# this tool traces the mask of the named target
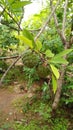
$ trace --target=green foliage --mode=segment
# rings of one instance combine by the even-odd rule
[[[25,129],[30,130],[30,129],[34,130],[37,129],[35,130],[40,130],[40,127],[36,125],[36,123],[31,121],[28,125],[25,126],[21,124],[15,124],[14,129],[15,130],[27,130]]]
[[[35,130],[35,129],[38,130],[60,130],[62,129],[67,130],[68,128],[68,121],[64,116],[60,116],[62,115],[62,110],[61,112],[59,111],[57,112],[55,117],[54,118],[52,117],[51,119],[51,109],[50,104],[51,106],[50,102],[46,102],[46,100],[42,100],[41,96],[39,101],[38,97],[36,101],[36,98],[35,101],[33,97],[33,99],[29,99],[29,103],[28,100],[26,104],[24,104],[23,111],[25,115],[23,120],[20,122],[16,122],[14,125],[14,130],[27,130],[25,129],[30,130],[30,129]],[[43,88],[42,86],[43,91],[46,91],[47,87],[46,89],[46,84],[44,84]]]
[[[30,40],[34,43],[34,39],[32,35],[27,29],[23,29],[22,34],[23,32],[23,36],[24,36]]]
[[[57,88],[57,82],[56,78],[52,73],[52,82],[54,94],[56,92]]]
[[[48,84],[45,82],[44,82],[41,89],[42,89],[42,100],[45,101],[49,100],[50,98],[50,90],[48,89],[50,89]]]
[[[8,48],[6,49],[10,48],[10,46],[14,45],[18,45],[18,39],[15,38],[14,33],[13,35],[10,29],[9,31],[9,28],[4,25],[0,25],[0,48]]]
[[[71,85],[66,85],[62,87],[64,87],[63,90],[62,102],[66,104],[64,105],[70,106],[68,107],[72,107],[73,101],[73,84]]]
[[[51,119],[51,113],[50,115],[51,109],[52,108],[48,107],[48,104],[42,103],[40,103],[40,105],[35,111],[36,114],[38,112],[40,116],[45,120],[43,121],[48,121],[49,119],[50,117]],[[46,105],[46,106],[45,107],[45,105]]]
[[[51,129],[50,126],[45,124],[46,125],[40,125],[42,126],[38,125],[37,126],[37,121],[30,121],[30,123],[28,124],[26,124],[26,126],[22,124],[18,123],[17,122],[14,126],[14,130],[27,130],[25,129],[30,130],[30,129],[35,130],[51,130],[49,129],[54,130],[59,130],[64,129],[62,130],[67,130],[68,126],[67,128],[67,120],[64,119],[64,121],[62,117],[62,119],[57,118],[59,119],[55,119],[52,124],[52,125]]]
[[[23,13],[23,7],[31,3],[29,0],[28,1],[24,1],[18,0],[17,1],[11,0],[6,0],[8,1],[4,0],[6,1],[2,0],[0,2],[1,6],[6,8],[10,13],[11,11],[12,16],[13,14],[14,21],[18,21],[19,19],[19,22],[21,18]],[[8,19],[7,20],[9,19],[8,13],[7,15],[6,9],[3,15],[4,19]]]
[[[24,67],[23,69],[26,81],[27,79],[28,81],[28,86],[31,86],[34,81],[39,80],[39,77],[36,71],[35,67],[33,68]]]
[[[57,81],[59,78],[59,71],[54,65],[50,64],[51,69],[53,73],[52,76],[52,82],[54,94],[56,92],[57,88]]]
[[[24,22],[23,25],[24,27],[25,25],[25,29],[26,28],[29,29],[27,28],[34,30],[35,29],[39,29],[40,28],[42,24],[45,20],[47,17],[48,12],[49,12],[48,8],[45,7],[45,8],[41,10],[38,14],[32,15],[34,16],[29,17],[28,21]]]
[[[11,128],[12,128],[10,123],[3,123],[5,124],[1,126],[1,130],[5,130],[3,129],[7,130]]]
[[[11,69],[8,74],[5,78],[4,83],[6,84],[10,84],[15,81],[20,80],[24,80],[24,75],[22,70],[23,69],[19,67],[15,67]],[[22,76],[21,74],[22,72]]]
[[[60,118],[57,118],[53,119],[53,130],[67,130],[68,128],[68,124],[67,126],[68,121],[66,119]]]
[[[46,57],[50,57],[49,58],[54,56],[54,55],[51,51],[50,49],[46,50],[45,53]]]
[[[73,51],[73,49],[67,49],[55,55],[51,60],[52,63],[55,63],[58,64],[56,63],[61,64],[68,64],[67,60],[63,58],[62,57]]]
[[[68,66],[67,65],[66,72],[64,78],[64,80],[62,92],[63,93],[62,96],[62,102],[66,104],[67,106],[72,107],[73,101],[73,64],[72,64]]]
[[[71,64],[73,63],[73,50],[72,52],[68,54],[67,59],[70,65]]]
[[[19,7],[19,9],[31,3],[30,1],[15,1],[14,3],[14,0],[12,4],[10,3],[12,6],[13,11],[14,10],[17,10],[17,12]]]
[[[33,41],[22,35],[18,35],[17,38],[22,42],[28,46],[28,47],[33,48]]]
[[[8,66],[5,61],[1,60],[0,61],[0,69],[1,67],[4,72],[8,67]]]
[[[59,80],[59,71],[54,65],[50,64],[51,69],[57,80],[58,78]]]
[[[40,51],[42,47],[42,43],[38,40],[37,39],[35,46],[35,51],[39,52]]]
[[[24,72],[30,84],[35,80],[41,78],[46,78],[50,73],[53,85],[53,89],[54,93],[56,92],[57,88],[57,81],[59,78],[59,65],[64,64],[71,64],[73,61],[73,49],[68,49],[64,51],[64,46],[62,43],[60,38],[57,33],[56,29],[54,25],[54,21],[52,18],[50,21],[49,26],[48,23],[43,33],[40,37],[35,43],[34,41],[34,37],[36,34],[38,28],[40,31],[40,28],[44,22],[47,18],[48,15],[50,15],[50,5],[48,2],[48,6],[41,10],[39,14],[37,14],[32,17],[26,22],[24,24],[24,28],[33,29],[31,30],[36,29],[32,34],[26,29],[23,29],[23,32],[20,28],[20,24],[22,21],[24,11],[23,10],[24,6],[25,6],[31,3],[29,0],[24,1],[18,0],[17,1],[11,0],[1,0],[0,3],[3,8],[5,8],[5,10],[2,15],[0,29],[0,47],[7,49],[11,49],[12,44],[13,46],[16,45],[16,47],[20,46],[20,43],[22,43],[22,48],[26,47],[31,48],[31,50],[27,50],[29,51],[24,55],[22,59],[24,64],[26,67],[24,68]],[[56,14],[59,22],[59,27],[62,27],[63,12],[64,2],[63,0],[58,7],[58,10],[56,10]],[[5,82],[9,82],[6,80],[12,81],[18,78],[18,75],[20,78],[20,72],[17,68],[17,70],[14,69],[14,71],[11,70],[6,78]],[[64,85],[66,84],[67,88],[67,91],[69,87],[70,88],[69,92],[70,91],[73,84],[72,78],[72,74],[71,72],[67,72],[65,76],[66,81],[64,81]],[[68,40],[71,32],[71,20],[67,20],[67,24],[65,32]],[[71,19],[72,11],[72,5],[73,7],[72,1],[69,0],[68,4],[67,17],[69,19]],[[17,36],[19,40],[16,39],[14,35],[15,32],[12,32],[12,29],[11,30],[9,26],[14,27],[17,32],[19,35]],[[65,102],[67,103],[72,102],[72,96],[71,99],[68,101]],[[67,60],[63,58],[66,55],[68,55]],[[44,87],[43,91],[47,91],[47,87]],[[6,65],[1,63],[1,68]],[[55,5],[57,1],[53,1],[53,5]],[[42,105],[42,108],[45,108],[44,105]],[[20,40],[20,42],[18,45],[18,41]],[[58,65],[58,70],[57,68]],[[70,26],[69,24],[70,22]],[[4,23],[4,27],[3,25]],[[69,84],[70,82],[70,86]]]
[[[42,50],[43,52],[47,50],[48,49],[49,49],[54,53],[56,54],[62,51],[63,51],[63,45],[58,35],[56,35],[56,34],[52,28],[50,29],[48,29],[48,30],[44,32],[45,33],[41,35],[40,39],[43,45]],[[46,37],[46,38],[45,39],[45,37]]]

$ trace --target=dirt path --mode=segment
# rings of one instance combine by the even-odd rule
[[[14,92],[16,91],[11,92],[7,89],[0,89],[0,122],[9,121],[9,122],[15,120],[20,120],[23,116],[24,115],[20,112],[21,113],[17,112],[16,108],[14,108],[12,103],[14,100],[18,100],[24,96],[24,93]]]

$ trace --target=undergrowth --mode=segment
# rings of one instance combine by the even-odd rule
[[[27,99],[27,101],[24,105],[23,103],[23,107],[24,119],[23,119],[20,121],[16,121],[14,125],[14,130],[32,130],[30,129],[35,130],[68,130],[68,119],[65,118],[65,114],[64,114],[62,109],[60,113],[58,110],[54,118],[51,115],[51,102],[49,100],[45,101],[42,100],[42,97],[37,96],[40,98],[38,98],[34,96],[33,98],[29,99],[29,102]]]

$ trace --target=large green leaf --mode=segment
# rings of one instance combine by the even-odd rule
[[[33,36],[28,30],[24,29],[23,30],[22,32],[25,37],[32,41],[33,45],[34,47],[35,45],[35,44]]]
[[[62,58],[62,57],[66,55],[72,51],[73,51],[73,49],[69,49],[65,50],[54,56],[50,61],[50,63],[54,63],[63,64],[68,64],[68,61],[66,59]]]
[[[54,94],[56,92],[57,88],[57,80],[53,74],[52,75],[52,82]]]
[[[14,9],[18,9],[23,7],[31,3],[30,1],[14,1],[16,2],[12,4],[12,8]]]
[[[8,3],[11,4],[16,1],[14,0],[7,0]]]
[[[59,71],[54,65],[50,64],[51,69],[56,78],[59,79]]]
[[[67,49],[63,51],[56,55],[54,56],[57,57],[61,57],[66,55],[72,51],[73,51],[73,49]]]
[[[22,30],[23,35],[27,37],[29,39],[33,41],[34,41],[34,39],[32,35],[27,29],[23,29],[23,32]]]
[[[27,37],[20,35],[16,36],[18,39],[31,48],[33,48],[33,44],[31,39],[30,41]]]
[[[36,45],[35,49],[36,51],[40,51],[42,47],[42,43],[38,40],[36,41]]]
[[[3,4],[5,7],[7,3],[3,0],[0,0],[0,4]]]
[[[48,51],[47,49],[45,53],[46,57],[48,57],[49,58],[54,56],[54,55],[49,48]]]
[[[56,65],[56,63],[61,64],[68,64],[68,61],[66,59],[59,57],[53,57],[49,62],[51,63],[55,63]]]

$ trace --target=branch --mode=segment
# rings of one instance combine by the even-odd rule
[[[73,14],[72,16],[71,20],[72,18],[71,23],[71,28],[70,37],[69,44],[69,48],[72,46],[73,42]]]
[[[3,75],[0,81],[0,88],[2,84],[5,77],[9,71],[17,62],[22,56],[26,53],[28,49],[26,49],[26,51],[22,52],[22,54],[10,65]]]
[[[1,24],[8,26],[10,29],[13,29],[13,30],[17,31],[17,32],[20,31],[19,29],[10,25],[9,23],[6,22],[1,20]],[[34,32],[39,31],[41,30],[41,28],[35,29],[33,30],[33,29],[29,29],[28,31],[30,31],[31,33],[34,33]],[[21,30],[22,31],[22,30]]]
[[[59,25],[57,17],[55,11],[54,11],[53,15],[56,28],[58,33],[60,37],[62,42],[64,43],[62,44],[66,44],[66,39],[63,35],[60,28],[59,29]],[[53,10],[53,8],[54,8],[52,4],[52,0],[50,0],[51,10]]]
[[[7,8],[4,8],[0,5],[2,8],[3,9],[5,9],[5,11],[9,16],[17,25],[20,31],[21,30],[22,30],[19,25],[19,24],[14,18],[6,9]]]
[[[19,57],[19,55],[16,55],[16,56],[4,57],[0,57],[0,60],[11,59]]]
[[[58,33],[60,36],[61,32],[59,26],[58,20],[55,12],[53,14],[56,27]],[[50,0],[51,11],[52,10],[53,10],[52,0]]]
[[[22,14],[20,20],[18,24],[19,24],[19,27],[20,28],[22,20],[24,16],[24,8],[22,8]],[[19,29],[18,34],[20,33],[20,29]]]
[[[8,26],[9,28],[15,30],[15,31],[19,31],[17,28],[10,25],[8,24],[10,23],[6,23],[1,20],[1,24]]]
[[[58,0],[58,1],[56,5],[53,9],[51,15],[50,13],[50,17],[49,15],[46,21],[37,35],[34,40],[36,41],[44,30],[46,26],[52,17],[52,16],[54,13],[54,12],[59,4],[60,2],[60,0]]]
[[[66,19],[67,8],[68,4],[68,0],[65,0],[64,12],[63,17],[62,30],[63,37],[66,39],[65,36],[65,31]]]

